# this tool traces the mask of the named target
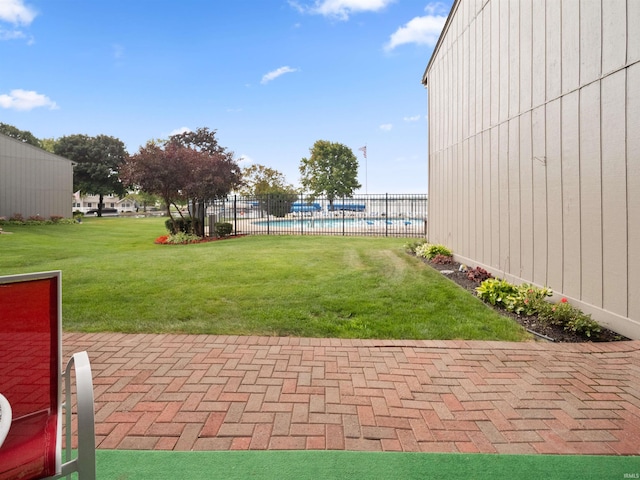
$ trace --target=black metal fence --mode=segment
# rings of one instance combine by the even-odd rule
[[[227,222],[232,224],[234,234],[250,234],[283,235],[289,234],[314,235],[426,237],[427,217],[427,194],[395,195],[391,194],[377,195],[362,195],[346,198],[311,197],[304,195],[275,194],[260,196],[232,196],[209,203],[206,210],[206,230],[212,234],[211,226],[218,222]]]

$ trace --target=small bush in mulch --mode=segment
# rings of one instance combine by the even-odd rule
[[[454,262],[453,261],[452,257],[446,255],[438,254],[431,259],[431,263],[443,265],[450,265]]]
[[[239,234],[222,237],[200,237],[193,235],[180,232],[172,235],[163,235],[155,239],[154,243],[164,245],[182,245],[206,243],[243,237],[247,234]]]
[[[520,324],[531,333],[540,339],[556,342],[571,343],[625,341],[629,339],[599,325],[587,315],[568,303],[565,298],[555,305],[547,302],[540,300],[547,295],[546,289],[539,289],[531,293],[527,292],[531,286],[523,285],[512,291],[506,292],[504,300],[505,306],[487,304],[501,314],[511,318]],[[476,281],[487,274],[489,279],[493,277],[483,269],[469,269],[457,262],[453,261],[449,264],[436,263],[423,258],[424,262],[439,271],[449,271],[445,276],[474,295],[478,296],[477,288],[485,279]],[[530,301],[539,301],[543,304],[535,314],[527,315],[527,308]],[[514,311],[509,311],[506,306],[510,301]],[[506,299],[510,294],[512,299]]]

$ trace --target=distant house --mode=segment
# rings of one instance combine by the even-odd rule
[[[136,212],[139,206],[134,198],[130,196],[128,196],[121,198],[115,195],[103,195],[103,208],[111,210],[115,209],[119,213],[129,213]],[[87,195],[81,196],[79,192],[75,192],[72,197],[72,206],[74,212],[79,211],[83,213],[91,212],[98,209],[99,199],[99,195]]]
[[[458,260],[473,266],[481,266],[506,280],[549,286],[604,325],[631,338],[640,338],[640,2],[633,0],[539,1],[455,0],[422,80],[428,89],[429,193],[428,240],[452,247]]]
[[[47,219],[52,216],[71,217],[72,211],[69,200],[72,194],[73,178],[73,162],[67,159],[2,134],[0,134],[0,217],[9,218],[15,214],[20,214],[25,218],[38,215]]]

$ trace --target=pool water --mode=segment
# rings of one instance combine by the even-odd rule
[[[341,228],[345,226],[349,228],[359,227],[363,228],[388,225],[394,227],[408,227],[421,224],[423,220],[409,218],[403,219],[367,218],[303,218],[293,219],[280,219],[265,221],[267,220],[252,222],[254,225],[287,228],[293,228],[303,226],[306,228]]]

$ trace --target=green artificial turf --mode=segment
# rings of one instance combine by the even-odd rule
[[[247,479],[266,480],[310,480],[345,479],[442,480],[459,479],[490,480],[511,479],[526,480],[559,480],[574,479],[589,480],[637,478],[640,473],[640,457],[554,455],[440,454],[414,453],[329,451],[179,452],[97,450],[97,478],[104,480],[186,479],[193,480],[243,480]]]
[[[496,313],[471,295],[405,251],[404,246],[408,239],[376,237],[294,236],[250,236],[194,245],[155,245],[155,238],[166,233],[163,218],[91,218],[77,225],[4,226],[12,234],[0,235],[0,275],[55,270],[63,271],[63,329],[70,331],[96,332],[103,331],[161,333],[215,334],[394,339],[470,339],[519,341],[528,337],[517,323]]]

